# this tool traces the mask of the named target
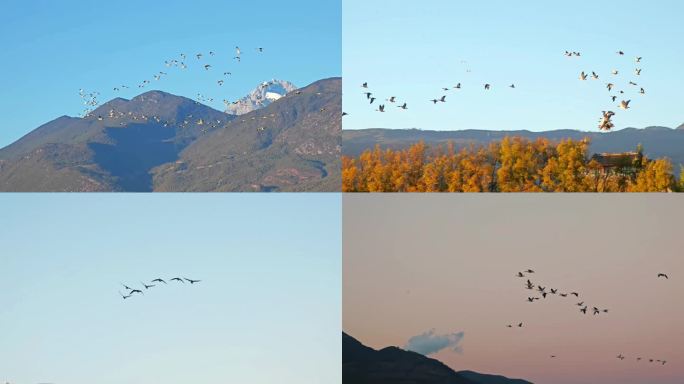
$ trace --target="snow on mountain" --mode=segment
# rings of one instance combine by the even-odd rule
[[[297,89],[295,85],[287,81],[274,79],[262,83],[246,96],[228,105],[225,111],[226,113],[234,115],[242,115],[267,106],[274,101]]]

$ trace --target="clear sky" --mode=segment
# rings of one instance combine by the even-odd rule
[[[296,0],[230,1],[209,0],[187,1],[145,1],[125,0],[109,5],[91,1],[6,0],[0,13],[0,42],[3,52],[0,68],[0,113],[4,119],[0,131],[0,147],[7,145],[38,126],[64,114],[77,116],[83,109],[78,89],[101,92],[100,101],[104,102],[116,96],[131,98],[144,91],[157,89],[195,99],[198,93],[215,98],[212,107],[223,110],[223,99],[234,100],[245,95],[261,82],[274,78],[288,80],[301,87],[325,77],[341,76],[341,1]],[[165,60],[178,59],[181,53],[186,53],[188,70],[164,66]],[[233,73],[220,88],[217,83],[225,70]],[[234,61],[236,45],[243,50],[241,64]],[[170,74],[157,82],[153,78],[160,70]],[[153,82],[144,89],[139,89],[136,85],[146,79]],[[128,85],[130,89],[115,93],[112,88]],[[210,72],[203,69],[205,62],[214,65]],[[194,57],[195,53],[205,53],[201,61]],[[264,47],[263,53],[257,54],[256,47]],[[217,55],[210,57],[208,51],[214,51]]]
[[[78,384],[95,383],[263,383],[340,383],[341,273],[341,196],[332,194],[166,194],[162,195],[74,194],[4,194],[0,196],[1,215],[0,296],[0,382],[18,384],[49,382]],[[136,287],[157,277],[168,279],[177,275],[203,281],[194,285],[168,282],[125,301],[119,296],[120,282]]]
[[[684,122],[680,98],[684,83],[681,65],[684,60],[684,50],[679,49],[684,31],[681,16],[684,12],[684,2],[673,0],[644,2],[633,0],[614,2],[581,0],[568,2],[488,0],[474,1],[344,0],[343,5],[343,37],[344,109],[349,115],[345,117],[343,129],[378,128],[416,128],[441,130],[484,129],[499,130],[526,129],[536,131],[558,129],[596,130],[601,111],[609,109],[617,113],[613,120],[617,128],[659,125],[675,128]],[[622,112],[610,99],[605,85],[608,79],[626,92],[623,98],[632,100],[630,110]],[[368,81],[369,89],[379,98],[370,106],[360,85]],[[599,79],[581,82],[578,78],[581,71],[599,73]],[[384,100],[395,95],[398,101],[408,103],[408,110],[402,110]],[[634,76],[635,56],[641,56],[641,76]],[[428,100],[447,95],[447,104],[434,104]],[[568,58],[563,55],[565,50],[581,52],[581,57]],[[637,94],[639,88],[627,85],[630,80],[645,88],[646,95]],[[441,91],[442,87],[452,87],[461,82],[462,90]],[[385,113],[375,112],[379,103],[387,105]],[[483,83],[493,84],[490,91],[484,92]],[[612,69],[619,69],[619,76],[611,76]],[[622,57],[615,54],[619,49],[626,53]],[[507,88],[513,82],[517,89]]]
[[[615,195],[611,196],[585,195],[574,197],[530,194],[493,196],[389,195],[378,196],[346,194],[343,198],[343,329],[370,347],[405,346],[409,340],[434,328],[434,335],[452,334],[462,354],[449,348],[431,355],[457,370],[466,369],[527,379],[537,384],[679,384],[684,382],[684,343],[682,294],[684,290],[681,232],[684,203],[678,196]],[[536,271],[528,277],[535,283],[564,292],[578,291],[580,298],[554,296],[532,303],[525,302],[530,293],[516,273],[529,268]],[[576,303],[583,301],[590,307],[609,308],[609,313],[582,315]],[[639,357],[668,360],[666,366],[635,360]],[[661,272],[669,274],[669,281],[656,276]],[[506,328],[523,321],[523,328]],[[618,361],[618,353],[627,357]]]

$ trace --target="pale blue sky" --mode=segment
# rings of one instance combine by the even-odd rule
[[[681,65],[684,60],[684,50],[679,48],[684,31],[684,3],[680,1],[591,1],[553,2],[537,0],[524,1],[384,0],[375,1],[343,0],[343,57],[344,91],[345,129],[374,128],[414,128],[445,130],[474,129],[508,130],[513,129],[545,130],[562,129],[596,130],[601,111],[610,108],[618,114],[613,118],[617,128],[659,125],[674,127],[684,123],[680,97],[684,82]],[[624,113],[611,101],[605,86],[607,79],[629,91],[624,99],[632,99],[632,109]],[[365,80],[378,98],[372,106],[368,104],[360,86]],[[594,70],[600,75],[600,80],[578,81],[579,72]],[[408,103],[408,110],[400,110],[383,99],[396,95],[399,101]],[[634,77],[635,56],[642,56],[642,76]],[[638,95],[638,89],[627,85],[631,79],[645,88],[646,95]],[[565,50],[581,51],[582,58],[568,58],[563,55]],[[447,95],[447,103],[434,105],[427,100]],[[442,92],[441,87],[453,87],[460,81],[464,89]],[[375,112],[379,103],[387,104],[388,113]],[[486,93],[483,89],[483,83],[491,83],[493,88]],[[612,68],[621,71],[618,77],[610,76]],[[619,49],[626,53],[622,58],[616,54]],[[517,89],[506,88],[513,82]]]
[[[198,92],[215,99],[211,107],[223,110],[222,99],[234,100],[245,95],[263,81],[275,78],[289,80],[301,87],[325,77],[341,76],[341,1],[294,0],[285,2],[274,0],[251,1],[186,0],[150,1],[121,0],[111,4],[82,0],[51,1],[47,0],[5,0],[0,13],[0,43],[3,53],[0,63],[0,111],[3,123],[0,132],[0,147],[7,145],[38,126],[62,115],[78,115],[83,109],[78,89],[101,92],[100,102],[104,102],[116,96],[130,98],[146,90],[157,89],[196,99]],[[165,67],[164,60],[179,59],[180,53],[186,53],[188,70]],[[216,84],[226,70],[234,74],[220,87]],[[234,61],[236,45],[243,50],[241,64]],[[170,75],[155,82],[152,77],[161,70]],[[148,78],[153,83],[141,90],[136,85]],[[127,84],[130,89],[115,93],[112,88]],[[211,63],[213,67],[209,72],[203,69],[203,63]],[[255,47],[264,47],[264,53],[257,55]],[[203,52],[205,57],[200,61],[193,55]],[[213,58],[207,54],[211,49],[217,54]]]
[[[20,384],[44,382],[77,384],[96,383],[243,383],[264,384],[340,383],[341,277],[341,196],[333,194],[237,194],[225,195],[167,194],[163,195],[65,194],[2,194],[0,200],[4,212],[0,218],[2,253],[0,257],[0,327],[2,334],[0,353],[0,381]],[[121,300],[119,282],[140,286],[139,281],[179,276],[204,280],[195,286],[175,284],[153,287],[142,296]]]

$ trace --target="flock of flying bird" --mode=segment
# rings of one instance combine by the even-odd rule
[[[526,302],[532,303],[539,300],[545,299],[550,296],[555,296],[566,298],[572,296],[579,299],[579,293],[575,291],[567,292],[561,292],[556,288],[552,288],[538,284],[536,285],[528,278],[525,284],[526,289],[536,292],[538,296],[528,296]],[[602,313],[608,313],[609,309],[601,309],[593,305],[590,311],[589,305],[582,301],[575,305],[579,307],[579,311],[584,314],[591,313],[594,315],[598,315]],[[529,276],[530,274],[534,274],[534,270],[528,269],[523,272],[519,272],[515,275],[520,278],[524,278]]]
[[[182,52],[178,57],[164,61],[165,66],[171,68],[177,68],[184,71],[190,67],[189,63],[195,60],[199,61],[202,68],[206,71],[212,70],[214,62],[210,64],[203,53],[198,53],[194,55],[195,59],[188,60],[188,56]],[[90,117],[93,110],[97,108],[99,104],[98,97],[100,93],[95,91],[91,92],[87,92],[80,88],[79,95],[86,109],[82,112],[82,117]],[[137,88],[144,88],[152,83],[152,81],[159,81],[164,77],[169,75],[168,72],[160,71],[152,75],[151,79],[145,79],[141,82],[137,84]],[[215,81],[220,88],[227,78],[233,74],[229,71],[223,71],[221,77]],[[237,45],[235,48],[235,55],[230,59],[240,63],[243,54],[242,50]],[[205,102],[213,102],[215,98],[205,96],[198,92],[196,103]],[[119,92],[125,89],[130,89],[129,85],[121,85],[113,88],[113,92]],[[264,53],[264,48],[258,47],[254,49],[258,53]],[[223,102],[227,109],[231,102],[223,98]],[[208,57],[215,57],[217,53],[209,50]],[[99,121],[103,119],[103,116],[98,116]],[[237,100],[231,103],[236,104]]]
[[[365,89],[363,93],[371,105],[377,98],[372,92],[368,91],[368,82],[365,82],[360,86]],[[399,104],[397,96],[390,96],[384,100],[390,103],[397,103],[396,107],[406,111],[408,108],[406,101]],[[442,93],[452,90],[460,90],[464,87],[460,81],[453,86],[441,87]],[[427,100],[435,105],[439,103],[446,103],[447,94],[442,94],[441,96]],[[492,89],[492,83],[484,83],[482,86],[485,91],[488,91]],[[386,104],[379,104],[378,108],[374,111],[381,112],[385,112]],[[514,83],[511,83],[507,88],[515,89],[516,87]],[[460,64],[466,64],[466,61],[462,60]],[[470,73],[471,69],[466,69],[465,72]],[[345,112],[343,115],[347,115]]]
[[[141,288],[133,288],[123,283],[120,284],[124,287],[124,289],[128,290],[128,294],[123,294],[119,289],[119,294],[124,300],[130,298],[135,294],[144,295],[144,290],[148,290],[156,286],[161,283],[168,284],[165,280],[160,278],[156,278],[148,284],[141,282]],[[201,280],[197,280],[181,277],[175,277],[168,280],[170,281],[174,281],[185,284],[186,281],[191,284],[195,284],[201,282]],[[156,283],[158,284],[151,284]]]
[[[540,296],[528,296],[526,302],[531,303],[540,300],[545,299],[549,296],[554,295],[565,298],[571,296],[579,299],[580,295],[577,291],[565,292],[561,292],[557,289],[544,286],[532,282],[528,277],[536,272],[530,268],[522,272],[517,272],[516,277],[521,278],[527,278],[525,284],[525,289],[534,291]],[[594,315],[599,315],[602,313],[608,313],[608,309],[601,309],[593,305],[589,310],[589,305],[584,303],[586,301],[581,301],[575,304],[579,309],[582,314],[592,313]],[[655,362],[665,366],[667,360],[649,358],[647,360],[651,363]],[[516,324],[507,324],[506,328],[522,328],[524,324],[522,321]],[[669,279],[668,275],[664,273],[658,273],[657,278]],[[619,354],[617,358],[623,361],[626,357],[623,354]],[[636,357],[636,361],[641,361],[643,357]],[[556,355],[550,355],[550,358],[556,358]]]
[[[616,86],[615,82],[609,82],[606,85],[612,102],[615,102],[620,96],[621,100],[617,106],[621,109],[626,110],[631,108],[630,105],[631,99],[624,100],[620,95],[625,95],[625,90],[616,88],[617,94],[612,94],[613,90]],[[608,131],[615,127],[611,118],[615,116],[615,112],[608,110],[602,112],[598,127],[602,131]],[[370,105],[378,98],[372,92],[368,91],[368,82],[364,82],[361,86],[364,90],[363,92]],[[579,76],[580,81],[585,81],[590,77],[594,80],[599,80],[599,76],[595,71],[591,71],[591,74],[582,71]],[[384,100],[390,103],[397,103],[397,107],[403,110],[408,109],[406,101],[399,105],[396,96],[390,96]],[[443,94],[441,96],[428,100],[434,104],[445,103],[447,95]],[[638,93],[642,95],[646,93],[644,88],[639,86],[635,81],[630,80],[627,84],[634,87],[639,87]],[[442,87],[441,91],[446,92],[452,89],[457,90],[462,89],[462,85],[459,81],[454,87]],[[565,51],[564,56],[569,57],[581,57],[581,53],[574,51]],[[379,104],[375,111],[380,112],[386,112],[386,104]],[[492,89],[492,84],[488,83],[482,84],[484,91],[488,91]],[[642,69],[638,67],[634,69],[634,76],[640,76]],[[618,76],[620,72],[616,68],[611,71],[611,76]],[[642,57],[638,56],[634,60],[637,65],[641,63]],[[624,51],[616,51],[617,55],[621,56],[625,56]],[[515,89],[516,85],[512,82],[507,88]]]
[[[625,90],[616,88],[616,83],[612,82],[617,80],[610,80],[605,84],[606,88],[610,94],[609,97],[614,104],[619,97],[621,101],[620,101],[617,107],[625,111],[630,108],[631,99],[624,100]],[[612,110],[604,110],[600,119],[598,127],[600,131],[610,131],[614,126],[612,119],[615,114]],[[593,70],[590,75],[588,72],[582,71],[579,76],[579,81],[586,81],[590,76],[592,80],[599,80],[599,75]],[[632,80],[630,80],[626,83],[627,88],[634,87],[634,89],[639,88],[638,94],[645,95],[645,89]],[[637,55],[634,59],[636,66],[634,69],[634,76],[637,77],[641,75],[642,69],[637,66],[641,63],[642,57]],[[570,57],[579,57],[582,55],[578,52],[573,52],[565,51],[565,56]],[[616,78],[620,73],[618,69],[613,69],[610,74]],[[624,51],[618,51],[615,53],[619,56],[625,56]],[[617,92],[617,95],[612,93],[615,87]]]

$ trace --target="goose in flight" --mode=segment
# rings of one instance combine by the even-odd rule
[[[596,315],[600,313],[601,312],[597,307],[593,307],[592,310],[593,310],[593,314]]]
[[[629,85],[637,86],[638,84],[634,82],[630,81],[629,80]]]
[[[368,84],[369,83],[365,82],[360,86],[363,88],[368,88]]]
[[[668,279],[670,278],[666,275],[668,274],[662,273],[658,273],[657,278],[665,277],[663,278]]]
[[[374,97],[370,97],[370,103],[368,104],[372,104],[376,98]]]
[[[207,64],[205,66],[204,64],[204,69],[207,70],[209,70],[211,67],[211,65]]]
[[[119,293],[122,297],[124,300],[131,297],[131,294],[127,295],[122,294],[119,290]]]
[[[645,91],[643,87],[641,88],[640,89],[640,94],[645,94]]]
[[[490,90],[491,86],[491,85],[487,83],[488,84],[484,84],[484,89],[486,90]]]
[[[198,53],[197,55],[196,53],[196,57],[198,60],[202,58],[203,54],[202,56],[202,53]]]
[[[537,288],[539,292],[543,292],[545,291],[545,287],[539,286],[537,286]]]
[[[581,311],[581,312],[585,314],[587,313],[587,308],[589,307],[585,306],[579,310]]]
[[[618,51],[616,52],[618,55],[622,55],[620,56],[624,55],[624,52],[622,51]]]
[[[407,103],[403,103],[403,105],[399,106],[396,107],[403,109],[404,110],[408,109],[407,108]]]
[[[461,89],[461,83],[457,83],[457,85],[452,88],[456,89]]]
[[[224,80],[218,80],[217,82],[219,86],[222,86],[224,82]]]
[[[182,283],[186,282],[181,278],[177,277],[174,278],[170,279],[170,281],[178,281]]]
[[[598,80],[599,78],[599,77],[593,70],[592,73],[592,77],[594,80]]]
[[[523,322],[520,322],[518,325],[518,327],[522,327],[523,326]]]
[[[160,278],[158,278],[151,281],[153,282],[157,282],[166,284],[168,283],[164,280]]]
[[[185,278],[184,279],[192,284],[197,283],[202,281],[200,280],[196,280]]]
[[[612,116],[616,115],[615,114],[614,112],[610,111],[602,111],[603,116],[600,120],[599,127],[600,130],[608,131],[614,127],[614,125],[611,120]]]
[[[619,71],[614,69],[611,73],[614,75],[618,75]]]
[[[381,112],[385,112],[384,108],[386,107],[382,104],[381,104],[376,111]]]
[[[515,84],[511,84],[510,86],[509,84],[509,88],[515,89],[513,88],[515,88]]]
[[[442,86],[442,90],[445,91],[449,91],[449,88],[443,87]]]
[[[620,353],[617,357],[618,359],[622,360],[626,359],[624,358],[626,357],[621,354]]]
[[[148,285],[143,282],[140,283],[143,285],[145,289],[149,289],[155,286],[156,285],[150,284],[152,285]]]
[[[577,297],[579,297],[579,293],[577,292],[571,292],[571,295],[573,295]]]
[[[261,53],[262,51],[263,53],[263,48],[261,47],[257,47],[256,50],[257,51]]]
[[[640,63],[642,58],[643,57],[635,57],[635,61],[636,63]]]
[[[129,294],[130,295],[134,294],[135,293],[139,293],[144,295],[144,293],[140,290],[138,289],[134,289],[130,291]]]
[[[534,302],[534,300],[539,300],[539,298],[537,297],[528,297],[527,300],[529,302]]]
[[[630,109],[629,104],[631,100],[626,100],[628,101],[622,100],[619,107],[624,110]]]
[[[618,96],[612,95],[614,96],[611,96],[612,101],[615,102],[617,97]]]
[[[519,277],[524,277],[524,274],[522,272],[518,272],[516,276]]]
[[[581,307],[582,306],[584,305],[584,301],[577,303],[576,305]]]
[[[371,92],[365,92],[362,94],[366,95],[367,99],[370,99],[372,94]]]
[[[438,100],[441,102],[446,102],[445,97],[446,99],[446,95],[444,95]]]
[[[523,271],[526,273],[534,273],[534,271],[530,269],[525,270],[527,271]]]
[[[394,103],[396,99],[396,97],[394,96],[392,96],[389,98],[385,100],[388,101],[392,103]]]
[[[434,99],[429,100],[433,102],[433,104],[435,104],[440,100]]]
[[[640,76],[641,72],[641,70],[642,69],[639,68],[635,69],[635,74],[636,76]]]
[[[130,291],[133,290],[133,289],[122,283],[121,284],[125,289]]]
[[[587,73],[586,75],[584,71],[582,71],[579,76],[579,79],[583,81],[587,79]]]

